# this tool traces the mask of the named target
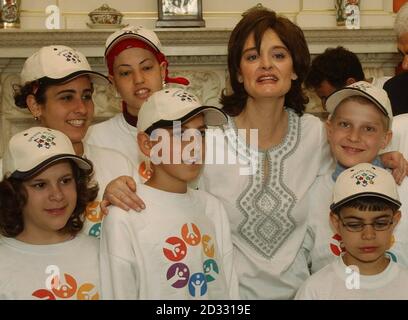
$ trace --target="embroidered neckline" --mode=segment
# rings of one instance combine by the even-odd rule
[[[245,140],[239,137],[233,119],[228,123],[231,127],[226,133],[232,148],[236,147],[233,142],[238,140],[236,152],[241,155],[256,152],[259,156],[258,166],[255,173],[249,176],[247,186],[238,196],[235,203],[242,216],[237,228],[238,236],[261,256],[268,260],[272,259],[277,252],[296,228],[296,222],[291,213],[298,200],[295,193],[285,184],[283,175],[285,170],[285,162],[296,150],[299,144],[301,133],[300,117],[291,109],[287,109],[288,113],[288,128],[287,133],[281,143],[264,151],[258,151],[245,144]],[[266,161],[269,169],[267,175],[264,169]]]
[[[231,141],[230,138],[237,140],[239,145],[237,148],[243,150],[240,148],[248,149],[252,152],[256,152],[262,154],[264,154],[278,150],[287,145],[289,139],[291,139],[294,130],[296,130],[295,122],[297,121],[298,116],[293,110],[289,108],[285,108],[288,114],[288,128],[286,133],[284,137],[280,143],[268,149],[264,150],[256,149],[252,146],[246,143],[245,139],[240,135],[239,135],[237,126],[233,117],[228,117],[228,123],[224,127],[224,131],[226,131],[228,140]],[[231,128],[236,136],[234,137],[228,133],[227,129]]]

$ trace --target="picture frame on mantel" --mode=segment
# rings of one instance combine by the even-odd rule
[[[156,23],[156,27],[162,28],[171,27],[205,27],[205,22],[202,15],[202,0],[158,0],[158,19]]]

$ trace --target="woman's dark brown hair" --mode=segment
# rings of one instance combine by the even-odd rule
[[[223,110],[230,116],[236,116],[240,114],[246,105],[248,94],[245,89],[243,83],[238,82],[238,77],[244,44],[249,36],[253,33],[256,46],[258,53],[260,50],[262,37],[265,31],[271,28],[276,32],[280,39],[288,49],[292,58],[294,71],[298,77],[296,80],[292,80],[291,88],[285,97],[285,106],[293,109],[301,116],[308,100],[301,87],[310,66],[310,55],[304,35],[301,29],[287,18],[277,15],[274,11],[256,8],[246,12],[241,20],[236,26],[232,32],[229,40],[228,49],[228,66],[231,85],[233,91],[230,95],[223,91],[220,102],[223,106]]]
[[[51,79],[46,77],[41,78],[41,79],[26,83],[25,85],[19,85],[17,84],[13,85],[14,97],[14,101],[16,106],[20,108],[28,108],[27,103],[27,98],[30,94],[34,96],[35,100],[38,104],[45,105],[46,101],[46,95],[47,89],[51,86],[56,85],[60,85],[66,82],[73,80],[73,79],[64,82],[60,80]],[[91,81],[91,87],[93,90],[93,84]]]
[[[9,177],[11,178],[4,178],[0,183],[0,234],[6,237],[15,237],[21,233],[24,229],[23,209],[27,202],[27,193],[23,183],[25,181]],[[83,225],[84,214],[87,204],[96,198],[99,188],[92,180],[93,170],[87,170],[81,169],[69,159],[72,168],[76,184],[77,198],[77,204],[66,224],[60,231],[74,235],[78,233],[82,229]]]
[[[27,83],[23,86],[19,85],[13,85],[14,95],[14,99],[15,105],[21,108],[28,108],[26,100],[29,95],[33,95],[37,103],[44,105],[46,101],[46,95],[45,95],[47,88],[52,84],[45,80],[41,79]]]

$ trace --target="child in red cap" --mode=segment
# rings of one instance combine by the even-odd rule
[[[181,78],[169,78],[167,69],[168,63],[165,56],[162,52],[161,44],[156,34],[152,31],[142,27],[131,26],[120,30],[110,35],[106,42],[105,58],[110,80],[123,100],[122,105],[123,112],[106,121],[91,127],[88,136],[88,143],[117,150],[132,160],[144,179],[148,179],[144,165],[144,159],[139,155],[136,140],[137,130],[136,126],[139,109],[145,100],[155,92],[161,90],[166,83],[176,83],[185,85],[189,84],[188,80]]]

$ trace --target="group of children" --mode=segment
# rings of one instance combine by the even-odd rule
[[[336,160],[336,168],[326,175],[318,178],[310,191],[310,205],[308,231],[304,245],[309,257],[309,267],[313,275],[305,282],[297,294],[296,299],[408,299],[404,289],[407,274],[406,227],[406,221],[399,208],[404,204],[405,198],[400,199],[399,194],[404,195],[405,181],[398,187],[392,175],[384,169],[378,154],[387,147],[392,137],[391,127],[393,119],[391,105],[386,92],[363,80],[336,91],[328,97],[326,105],[330,115],[326,125],[328,140],[333,155]]]
[[[204,192],[187,188],[187,184],[199,175],[203,163],[206,126],[220,126],[227,122],[226,116],[219,108],[202,105],[197,97],[180,88],[162,88],[166,82],[189,83],[184,78],[170,78],[167,74],[167,61],[159,49],[160,45],[156,35],[150,30],[132,27],[118,32],[108,39],[106,55],[111,80],[124,99],[124,113],[87,131],[93,115],[92,93],[94,80],[106,81],[105,77],[91,70],[85,57],[77,51],[64,46],[43,47],[26,61],[21,76],[23,83],[15,95],[16,105],[28,108],[41,125],[21,132],[12,137],[5,152],[2,166],[4,178],[0,185],[0,252],[3,257],[1,265],[0,299],[144,299],[239,299],[238,283],[232,260],[233,252],[228,219],[220,201]],[[137,182],[147,180],[146,185],[138,185],[138,191],[148,205],[144,214],[123,214],[119,208],[113,209],[105,220],[100,234],[102,217],[98,207],[107,184],[121,176],[133,177]],[[149,159],[152,149],[161,143],[150,134],[162,128],[170,138],[170,144],[164,144],[158,153],[170,155],[170,162],[157,163]],[[105,142],[104,134],[114,140],[108,149],[98,145],[98,141]],[[179,165],[171,159],[177,151],[184,157]],[[173,128],[173,121],[180,121],[180,132]],[[129,165],[126,157],[121,152],[133,158],[133,163]],[[173,137],[182,137],[178,146]],[[111,176],[103,175],[112,168]],[[116,141],[124,143],[124,150]],[[149,167],[149,177],[144,174]],[[190,143],[196,146],[190,151]]]
[[[93,116],[92,83],[107,82],[106,77],[91,70],[85,57],[77,51],[64,46],[51,46],[42,48],[27,60],[21,73],[22,85],[15,96],[16,106],[28,108],[41,125],[21,132],[12,137],[5,151],[2,168],[4,177],[0,186],[0,299],[240,299],[240,275],[236,273],[233,257],[235,253],[228,216],[221,201],[203,190],[193,190],[187,186],[200,176],[205,157],[205,134],[208,127],[224,127],[229,119],[221,109],[203,105],[196,96],[179,87],[167,88],[166,83],[188,84],[187,79],[168,77],[168,64],[155,33],[142,27],[129,27],[114,33],[107,39],[105,55],[110,80],[123,99],[123,112],[108,121],[89,127]],[[392,110],[386,92],[362,81],[336,91],[328,98],[326,104],[331,115],[326,125],[328,141],[337,165],[330,174],[319,177],[309,191],[308,231],[304,243],[304,264],[313,275],[299,289],[296,299],[407,299],[408,295],[404,290],[408,272],[403,265],[408,265],[406,223],[400,209],[405,199],[398,198],[406,183],[398,187],[392,175],[385,169],[378,155],[391,141]],[[144,200],[144,212],[126,211],[115,205],[103,219],[98,207],[104,193],[108,201],[129,208],[125,195]]]

